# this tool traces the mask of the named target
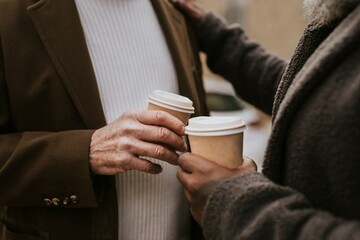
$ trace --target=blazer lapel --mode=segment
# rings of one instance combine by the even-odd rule
[[[202,79],[195,76],[201,76],[201,70],[200,61],[193,55],[196,50],[191,43],[189,37],[189,33],[187,27],[187,23],[181,13],[173,7],[173,5],[167,0],[151,0],[151,1],[163,30],[167,43],[169,47],[177,73],[179,88],[181,94],[190,98],[194,103],[195,109],[199,111],[198,114],[202,111],[204,115],[204,100],[200,98],[205,96],[202,90]]]
[[[88,128],[97,128],[102,126],[106,123],[102,107],[95,77],[80,21],[75,4],[73,0],[61,0],[57,1],[43,0],[39,1],[28,6],[28,12],[49,55],[68,92],[80,114],[84,122]]]

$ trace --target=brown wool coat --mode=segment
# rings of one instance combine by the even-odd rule
[[[77,11],[73,0],[0,0],[0,208],[0,240],[27,240],[47,239],[56,240],[117,240],[117,206],[114,177],[90,177],[88,162],[89,144],[93,130],[106,125],[94,74]],[[197,50],[183,17],[167,0],[153,0],[152,3],[164,31],[177,73],[180,92],[194,101],[197,115],[206,113],[200,66]]]
[[[207,55],[210,68],[228,79],[241,97],[270,114],[273,113],[273,127],[265,158],[263,175],[259,173],[245,174],[227,180],[219,184],[207,203],[203,218],[205,236],[209,239],[247,239],[256,240],[287,239],[291,240],[302,239],[360,239],[360,73],[360,4],[343,19],[328,25],[319,27],[311,24],[306,30],[289,64],[282,60],[265,52],[259,45],[248,40],[240,26],[227,26],[211,14],[207,15],[206,19],[198,30],[199,45]]]

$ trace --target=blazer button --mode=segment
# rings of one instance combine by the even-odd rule
[[[60,199],[56,198],[54,198],[53,197],[52,202],[55,206],[58,206],[60,203]]]
[[[71,195],[70,198],[71,202],[75,204],[78,202],[78,197],[75,195]]]
[[[52,202],[49,198],[45,198],[44,200],[43,198],[43,201],[46,206],[50,206],[52,203]]]
[[[68,205],[70,203],[70,199],[68,197],[64,197],[62,202],[64,205]]]

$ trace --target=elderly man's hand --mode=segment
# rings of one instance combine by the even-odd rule
[[[90,169],[94,174],[107,175],[112,175],[130,170],[136,170],[154,174],[160,173],[162,170],[161,166],[144,159],[138,157],[140,156],[151,157],[165,161],[176,166],[179,157],[176,151],[186,151],[186,145],[182,137],[185,135],[184,124],[175,117],[166,112],[148,110],[133,112],[127,112],[110,124],[94,132],[90,145]]]
[[[243,164],[239,168],[231,169],[221,166],[213,162],[196,155],[188,153],[186,153],[179,157],[179,165],[181,168],[176,175],[183,186],[185,196],[190,205],[191,212],[195,220],[201,225],[202,223],[202,213],[208,198],[214,190],[217,184],[222,180],[236,175],[242,173],[257,171],[257,165],[250,158],[244,158]]]
[[[202,21],[204,18],[206,13],[205,12],[200,6],[198,2],[194,0],[169,0],[173,5],[187,17],[194,27],[198,26]]]

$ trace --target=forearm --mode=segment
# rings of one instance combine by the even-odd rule
[[[259,173],[254,174],[242,175],[228,180],[222,183],[216,190],[209,199],[204,213],[203,222],[205,236],[209,239],[250,239],[254,240],[259,239],[323,239],[359,239],[360,235],[360,222],[348,221],[336,217],[326,212],[314,209],[304,196],[289,188],[279,186],[273,183]]]
[[[96,206],[95,196],[90,175],[89,166],[89,150],[90,140],[94,130],[75,130],[55,133],[43,132],[31,132],[8,134],[0,135],[0,192],[5,194],[0,194],[0,206],[44,206],[44,198],[55,198],[62,199],[72,195],[76,195],[79,201],[77,205],[70,205],[66,207],[92,207]]]
[[[197,38],[201,49],[207,56],[207,62],[210,69],[214,72],[224,77],[232,83],[237,94],[242,98],[266,112],[270,114],[277,86],[285,69],[287,62],[273,55],[267,53],[260,45],[249,40],[239,25],[228,25],[222,20],[211,13],[208,13],[202,22],[197,28]]]

